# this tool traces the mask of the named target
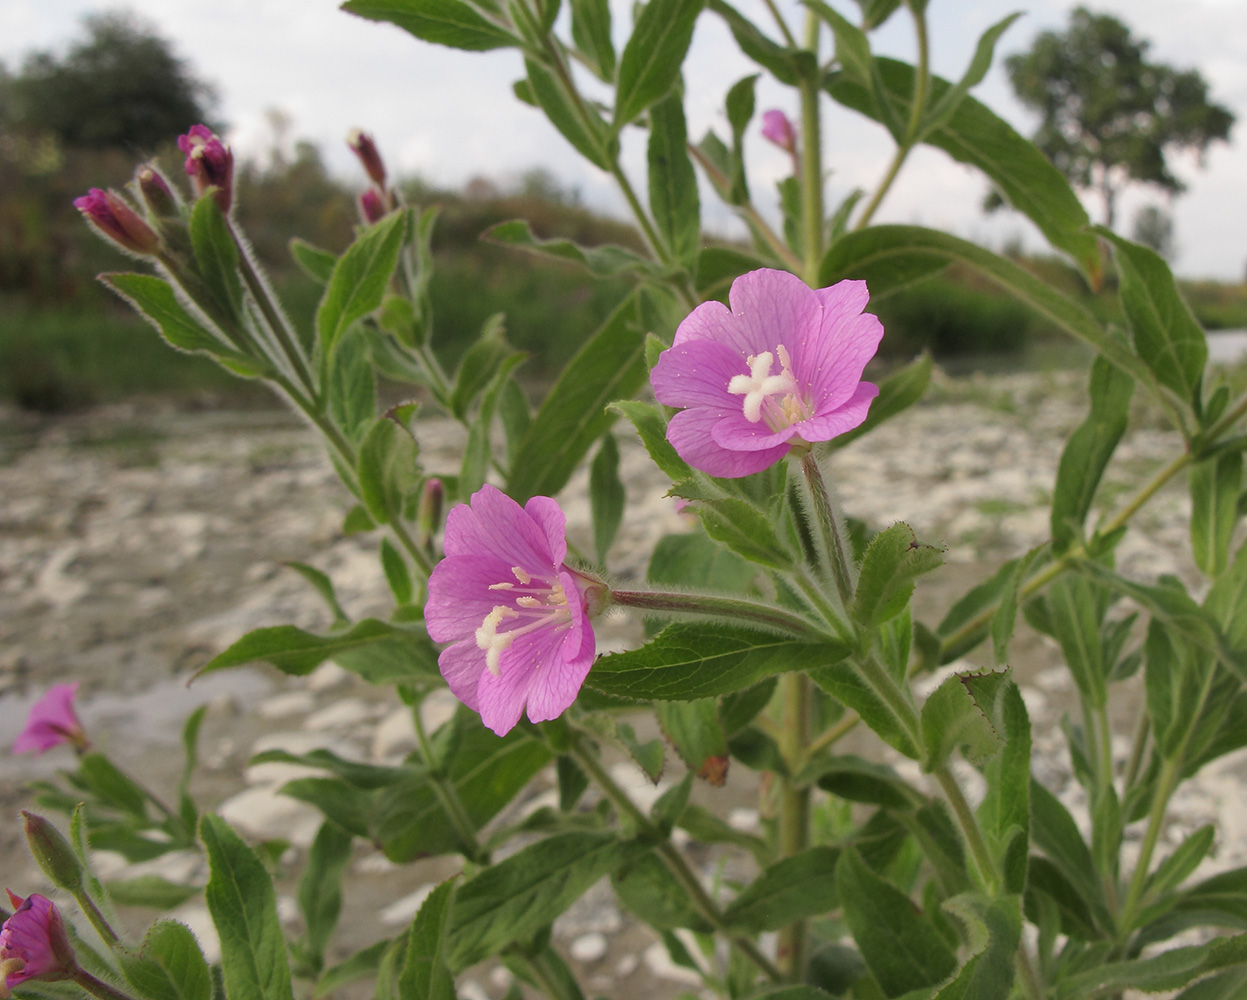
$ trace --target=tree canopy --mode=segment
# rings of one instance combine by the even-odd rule
[[[1040,33],[1028,52],[1007,58],[1006,67],[1019,100],[1042,116],[1035,141],[1076,188],[1097,190],[1104,202],[1104,224],[1113,226],[1117,195],[1131,181],[1156,185],[1171,194],[1181,193],[1186,185],[1172,172],[1167,156],[1176,151],[1195,151],[1202,157],[1212,142],[1227,139],[1236,117],[1230,110],[1209,100],[1207,84],[1197,70],[1180,70],[1147,59],[1150,42],[1133,37],[1129,28],[1118,19],[1076,7],[1066,31]]]
[[[60,57],[48,52],[35,52],[26,58],[19,73],[8,80],[6,105],[10,123],[31,132],[51,133],[67,149],[118,149],[149,151],[207,116],[215,97],[211,87],[194,76],[186,62],[175,55],[170,44],[151,26],[128,13],[93,14],[84,19],[85,36]]]

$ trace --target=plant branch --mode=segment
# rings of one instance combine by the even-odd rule
[[[643,610],[717,618],[738,623],[755,624],[804,640],[815,641],[831,638],[801,616],[780,608],[736,598],[688,593],[647,591],[628,591],[612,590],[611,595],[613,603]]]

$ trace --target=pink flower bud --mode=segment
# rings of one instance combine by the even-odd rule
[[[146,255],[152,254],[158,245],[159,238],[154,230],[115,192],[92,188],[87,195],[75,199],[73,203],[94,227],[108,238],[131,252]]]
[[[4,987],[11,988],[29,980],[51,981],[71,978],[79,971],[61,916],[53,903],[42,895],[32,894],[24,899],[8,891],[9,898],[16,910],[0,929],[0,967],[4,974]]]
[[[388,210],[385,197],[374,188],[369,188],[358,197],[358,206],[361,217],[369,224],[373,224],[377,222],[387,214]]]
[[[233,157],[229,147],[205,125],[199,124],[191,127],[187,134],[178,137],[178,146],[187,156],[185,163],[185,171],[193,180],[197,193],[202,195],[212,188],[216,188],[216,199],[222,211],[227,213],[232,203],[233,185]]]
[[[419,531],[426,538],[434,535],[441,525],[444,503],[444,484],[439,478],[433,477],[425,482],[418,509],[416,520]]]
[[[763,113],[762,136],[791,154],[795,154],[797,140],[795,128],[787,116],[781,110],[773,109]]]
[[[33,705],[28,715],[25,726],[14,742],[13,752],[20,753],[33,751],[40,754],[58,745],[69,743],[81,750],[90,746],[85,731],[76,714],[73,704],[79,682],[54,684],[43,697]]]
[[[378,151],[370,135],[358,129],[352,129],[347,135],[347,144],[359,159],[370,179],[380,188],[384,190],[386,186],[386,171]]]
[[[177,199],[165,178],[155,168],[153,164],[142,164],[136,172],[136,180],[145,203],[155,217],[177,217],[179,210]]]

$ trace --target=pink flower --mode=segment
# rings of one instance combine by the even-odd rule
[[[454,507],[447,517],[444,546],[446,556],[430,575],[425,616],[428,635],[437,642],[453,643],[438,656],[440,669],[454,695],[481,715],[483,723],[500,736],[514,728],[525,709],[533,723],[556,718],[573,703],[595,657],[595,639],[589,618],[606,602],[606,586],[566,566],[565,515],[553,499],[537,495],[523,507],[491,485],[484,485],[467,503]]]
[[[16,754],[33,751],[40,754],[58,745],[70,743],[79,748],[89,746],[85,731],[75,712],[74,699],[79,686],[78,682],[53,685],[44,696],[33,705],[28,715],[25,726],[14,742],[13,750]]]
[[[233,186],[233,157],[230,148],[205,125],[198,124],[191,127],[187,134],[178,137],[178,148],[187,155],[184,166],[187,173],[193,180],[197,193],[202,195],[212,188],[216,188],[216,199],[223,213],[228,212],[232,202]]]
[[[796,131],[791,121],[781,110],[772,109],[763,113],[762,136],[791,154],[796,151]]]
[[[0,969],[4,974],[4,986],[10,988],[31,979],[48,981],[71,978],[77,970],[77,964],[60,915],[54,904],[43,895],[33,894],[24,899],[7,891],[15,911],[0,929]]]
[[[154,252],[159,242],[158,234],[129,205],[122,197],[114,192],[91,187],[87,195],[74,199],[74,207],[80,210],[89,222],[108,238],[130,252],[147,255]]]
[[[671,348],[663,352],[650,375],[655,395],[662,404],[684,408],[671,419],[666,437],[687,463],[713,476],[734,478],[760,471],[780,460],[792,447],[830,439],[863,423],[878,388],[861,380],[864,367],[876,351],[884,330],[875,315],[861,313],[869,298],[865,282],[844,280],[831,287],[814,291],[789,272],[761,269],[736,278],[729,293],[730,310],[717,300],[698,305],[679,325]]]
[[[386,185],[386,172],[383,162],[371,136],[359,129],[355,128],[349,131],[347,137],[347,144],[357,156],[369,177],[380,189],[384,190]]]

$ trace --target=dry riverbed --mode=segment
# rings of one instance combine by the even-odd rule
[[[179,727],[193,706],[209,703],[196,795],[254,838],[280,837],[292,842],[292,871],[318,825],[311,809],[275,794],[280,784],[303,771],[283,765],[246,766],[253,753],[276,746],[299,752],[321,745],[364,760],[397,761],[415,745],[411,722],[397,701],[330,664],[304,679],[288,679],[268,669],[248,668],[186,682],[210,656],[253,627],[289,623],[323,629],[330,619],[318,597],[284,561],[305,560],[330,574],[350,615],[386,614],[389,595],[375,555],[376,537],[341,533],[347,498],[313,435],[283,412],[221,413],[146,412],[119,407],[48,421],[0,413],[0,729],[11,741],[33,700],[55,681],[81,680],[81,712],[93,740],[158,789],[171,788],[180,766]],[[830,473],[843,508],[877,527],[905,519],[922,540],[946,544],[948,563],[920,587],[920,607],[930,619],[1002,561],[1042,541],[1048,534],[1047,507],[1061,444],[1086,413],[1084,378],[1063,373],[938,379],[923,404],[835,456]],[[648,932],[617,910],[607,886],[599,885],[556,925],[556,939],[590,990],[618,997],[671,997],[694,986]],[[347,878],[343,944],[352,948],[400,932],[431,885],[455,870],[448,858],[397,869],[361,845]],[[1012,655],[1032,718],[1039,776],[1084,817],[1057,723],[1070,703],[1070,685],[1054,645],[1022,628]],[[1206,821],[1219,825],[1218,845],[1207,872],[1247,863],[1247,762],[1237,754],[1213,765],[1184,792],[1166,839],[1170,845]],[[621,427],[629,505],[610,563],[618,579],[641,579],[648,550],[661,534],[686,529],[643,451]],[[1172,571],[1193,584],[1198,577],[1184,560],[1186,501],[1182,488],[1164,490],[1141,513],[1119,551],[1119,569],[1141,579]],[[1145,418],[1120,447],[1103,498],[1113,507],[1179,451],[1179,439]],[[63,748],[33,760],[0,752],[0,799],[9,817],[30,801],[22,783],[70,763]],[[723,790],[699,787],[698,799],[745,829],[758,826],[756,778],[737,767]],[[0,828],[4,883],[18,890],[41,885],[14,819]],[[454,469],[463,434],[451,425],[431,421],[422,432],[423,460],[430,469]],[[459,994],[467,999],[503,994],[506,971],[485,966],[460,979]],[[573,536],[588,545],[588,505],[581,479],[563,497]],[[745,859],[695,853],[707,876],[749,877]],[[601,630],[603,648],[617,648],[637,637],[637,622],[612,617]],[[198,857],[177,855],[155,866],[170,878],[206,877]],[[175,914],[206,936],[203,905],[192,901]],[[616,772],[646,798],[657,791],[621,761]],[[434,722],[453,706],[435,697],[424,707]],[[116,857],[102,856],[102,874],[122,874]],[[1127,689],[1121,699],[1123,724],[1138,692]],[[282,917],[297,921],[293,899],[282,894]],[[128,916],[133,932],[152,914]]]

